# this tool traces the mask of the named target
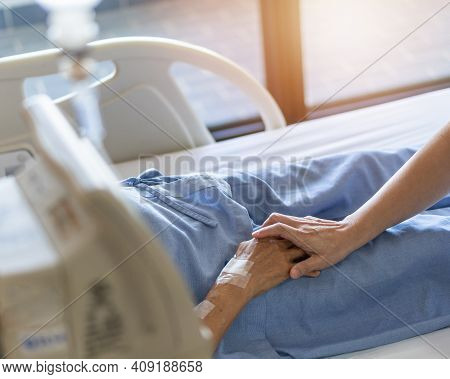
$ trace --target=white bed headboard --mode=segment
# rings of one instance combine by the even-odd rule
[[[107,132],[105,145],[114,163],[137,158],[141,155],[152,155],[193,148],[215,142],[206,127],[194,112],[170,73],[170,67],[175,62],[184,62],[213,72],[227,79],[237,86],[253,100],[268,130],[286,126],[284,118],[277,104],[263,86],[241,68],[227,59],[211,51],[182,42],[158,38],[142,37],[129,37],[98,41],[90,44],[93,58],[99,61],[111,60],[116,66],[115,74],[98,87],[101,101],[101,110]],[[50,75],[58,72],[59,50],[53,49],[0,59],[0,110],[2,126],[0,130],[0,150],[25,148],[33,151],[25,121],[20,116],[23,93],[23,83],[26,78]],[[62,109],[70,116],[69,96],[56,100]]]

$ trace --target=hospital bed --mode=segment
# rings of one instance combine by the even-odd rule
[[[264,123],[266,130],[286,127],[286,122],[280,108],[265,88],[255,79],[239,66],[213,51],[187,43],[163,38],[141,37],[124,37],[98,41],[88,44],[90,57],[109,69],[105,70],[88,69],[92,87],[98,88],[99,106],[107,133],[104,144],[110,158],[115,163],[133,159],[144,154],[159,154],[213,144],[214,139],[206,126],[194,111],[181,90],[172,72],[175,63],[181,63],[206,70],[232,83],[250,99]],[[30,87],[38,94],[48,80],[56,81],[62,52],[58,48],[0,58],[0,113],[2,117],[2,126],[0,130],[0,152],[23,150],[33,155],[33,146],[28,128],[23,118],[19,116],[22,111],[22,101]],[[72,122],[75,118],[71,105],[75,93],[70,92],[57,95],[52,99]],[[60,87],[66,83],[59,78]]]
[[[287,158],[304,158],[365,149],[381,149],[385,150],[414,145],[419,146],[450,119],[450,90],[446,89],[388,103],[324,118],[308,121],[286,128],[284,119],[270,95],[236,66],[207,51],[197,49],[193,53],[187,44],[176,44],[169,47],[163,55],[158,55],[147,49],[150,45],[163,47],[164,41],[156,39],[134,39],[92,43],[94,59],[114,61],[116,69],[113,75],[103,79],[108,85],[99,87],[101,95],[101,106],[106,127],[112,127],[106,145],[114,163],[114,169],[121,178],[135,175],[145,169],[155,167],[167,174],[177,174],[203,170],[202,163],[206,157],[212,157],[213,167],[209,166],[208,170],[215,170],[229,164],[230,158],[236,161],[234,168],[238,168],[244,158],[258,156],[263,162],[275,156]],[[187,62],[194,64],[201,63],[202,68],[216,69],[230,80],[245,90],[257,106],[266,127],[265,132],[218,143],[214,143],[199,120],[181,97],[178,89],[167,73],[167,62],[172,62],[174,52],[187,53]],[[8,152],[2,157],[8,167],[14,167],[17,156],[14,151],[23,150],[22,160],[35,153],[23,125],[17,116],[19,110],[18,101],[22,96],[22,83],[24,79],[33,76],[48,75],[57,71],[56,62],[58,51],[52,50],[44,52],[33,53],[25,57],[0,60],[0,94],[2,101],[0,108],[6,124],[1,128],[0,149]],[[426,335],[369,350],[345,355],[354,358],[403,358],[410,357],[425,358],[442,357],[432,346],[436,347],[446,355],[450,355],[450,327]],[[153,115],[153,111],[158,113],[157,123],[175,126],[171,132],[182,145],[183,149],[171,143],[164,145],[154,137],[156,129],[148,128],[149,121],[143,116]],[[70,96],[55,100],[70,117],[70,113],[65,105]],[[143,62],[156,58],[148,72],[142,72]],[[148,83],[159,83],[158,89],[168,83],[169,88],[164,94]],[[137,111],[130,108],[130,104],[146,110],[146,115],[136,116]],[[190,162],[189,166],[177,165],[180,159],[187,158]],[[175,99],[180,108],[173,109],[167,99]],[[163,108],[164,112],[148,107],[152,102]],[[198,58],[206,53],[210,57],[205,62]],[[147,81],[145,87],[139,83],[143,80]],[[171,153],[161,153],[178,150]]]
[[[231,159],[260,156],[262,163],[275,156],[283,157],[287,159],[296,158],[317,157],[331,154],[369,149],[391,150],[407,146],[420,146],[450,120],[450,88],[433,92],[319,119],[307,121],[282,129],[260,133],[193,149],[188,152],[184,151],[135,161],[124,162],[114,166],[120,177],[133,176],[144,169],[154,167],[167,174],[180,174],[203,169],[201,160],[207,157],[215,157],[217,164],[215,168],[227,167]],[[337,358],[442,358],[441,354],[435,351],[434,346],[448,357],[450,353],[450,326],[426,335],[375,348],[343,355]],[[191,163],[188,170],[178,163],[181,157],[186,157]]]

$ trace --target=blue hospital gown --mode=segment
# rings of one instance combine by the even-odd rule
[[[214,355],[219,358],[308,358],[325,357],[382,345],[436,330],[450,325],[450,195],[429,209],[406,221],[389,229],[332,268],[323,271],[320,277],[289,280],[251,301],[234,321]],[[313,215],[317,217],[338,220],[353,212],[377,191],[415,152],[411,148],[393,152],[363,152],[333,156],[291,164],[285,167],[260,169],[253,172],[239,172],[210,175],[164,176],[154,169],[123,182],[126,195],[140,211],[153,233],[157,234],[190,289],[196,303],[203,299],[226,263],[234,254],[239,243],[251,238],[251,233],[273,212],[299,216]]]

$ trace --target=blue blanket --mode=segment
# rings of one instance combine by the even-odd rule
[[[320,277],[289,280],[251,301],[233,323],[216,352],[218,358],[277,358],[284,357],[303,358],[326,357],[390,343],[439,329],[450,325],[450,196],[447,196],[428,210],[388,230],[334,267],[323,271]],[[341,219],[358,208],[388,180],[415,152],[411,149],[403,149],[396,152],[365,152],[334,156],[248,172],[213,175],[202,174],[166,177],[154,169],[123,182],[126,194],[140,211],[153,232],[157,234],[184,278],[197,303],[203,299],[226,262],[232,257],[241,241],[250,239],[252,230],[260,226],[272,212],[301,216],[311,215],[329,219]]]

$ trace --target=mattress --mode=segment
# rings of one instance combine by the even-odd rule
[[[173,175],[205,170],[212,171],[225,166],[229,166],[232,161],[234,167],[239,169],[245,160],[260,164],[276,157],[283,159],[298,159],[368,149],[389,150],[410,146],[421,146],[435,133],[450,120],[450,88],[340,114],[295,124],[286,128],[255,134],[189,150],[152,157],[141,156],[140,159],[114,165],[119,178],[134,176],[146,169],[154,167],[164,173]],[[338,356],[344,358],[439,358],[450,357],[450,327],[435,332],[380,347]]]

